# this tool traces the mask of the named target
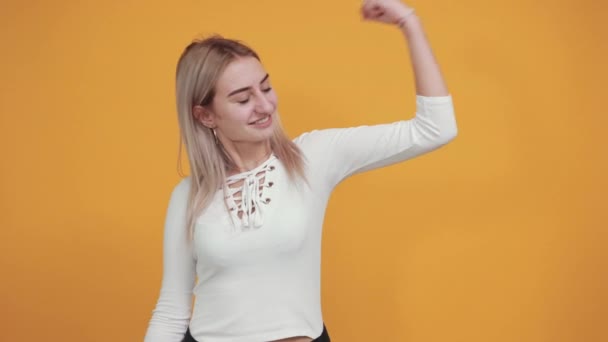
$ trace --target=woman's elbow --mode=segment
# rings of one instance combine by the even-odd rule
[[[446,144],[450,142],[455,139],[458,134],[458,129],[456,125],[454,125],[449,128],[450,129],[446,129],[442,135],[443,144]]]
[[[439,131],[434,138],[430,143],[431,143],[433,149],[438,148],[449,143],[450,142],[455,139],[458,133],[457,125],[451,125],[449,126],[445,126],[441,129]]]

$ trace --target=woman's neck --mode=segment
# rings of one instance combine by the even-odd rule
[[[233,162],[235,166],[230,170],[228,170],[228,176],[248,171],[254,169],[269,158],[272,152],[270,140],[258,143],[226,144],[223,146],[225,151]]]

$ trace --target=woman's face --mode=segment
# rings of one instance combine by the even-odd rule
[[[219,78],[215,88],[215,95],[210,105],[206,106],[204,116],[208,122],[207,127],[215,127],[216,133],[221,141],[229,140],[234,143],[248,143],[266,141],[272,136],[276,119],[277,97],[270,84],[269,77],[260,62],[255,57],[239,57],[229,64]]]

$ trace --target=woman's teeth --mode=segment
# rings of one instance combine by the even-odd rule
[[[269,116],[267,116],[262,119],[256,121],[251,124],[261,124],[266,122],[269,118]]]

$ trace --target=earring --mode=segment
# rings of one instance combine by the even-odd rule
[[[219,140],[217,136],[216,132],[214,128],[211,128],[215,141],[215,143],[219,145]]]

